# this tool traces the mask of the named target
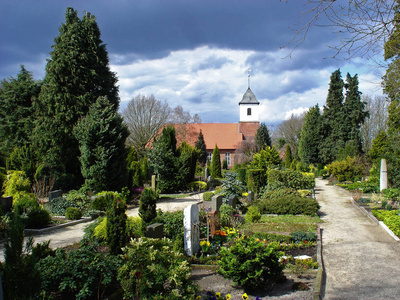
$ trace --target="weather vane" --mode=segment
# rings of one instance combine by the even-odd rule
[[[250,78],[251,74],[250,76],[251,69],[248,69],[248,88],[250,88]]]

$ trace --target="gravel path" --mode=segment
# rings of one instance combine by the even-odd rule
[[[80,241],[83,237],[84,233],[84,229],[89,223],[87,222],[55,230],[49,231],[48,232],[33,236],[35,244],[44,242],[50,240],[50,247],[54,249],[61,247],[67,246]],[[157,204],[157,209],[160,209],[164,211],[171,211],[182,210],[190,204],[195,204],[202,200],[202,194],[197,194],[185,198],[162,200]],[[136,208],[126,210],[128,216],[138,216],[138,207]],[[0,261],[4,261],[4,243],[1,243],[0,248]]]
[[[400,299],[400,286],[398,281],[400,277],[400,245],[379,226],[358,210],[350,201],[351,194],[347,191],[335,186],[327,186],[327,180],[316,179],[316,197],[320,204],[323,223],[323,257],[326,273],[325,299]]]

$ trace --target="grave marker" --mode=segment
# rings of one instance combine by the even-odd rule
[[[218,211],[211,211],[210,214],[209,219],[210,217],[210,232],[211,236],[215,236],[214,235],[217,230],[220,230],[220,212]]]
[[[183,220],[184,224],[184,249],[187,254],[191,256],[197,253],[200,249],[199,239],[200,239],[199,216],[199,210],[197,204],[191,204],[184,209],[184,216]]]
[[[234,195],[230,195],[229,199],[228,200],[228,204],[235,209],[237,205],[237,201],[238,201],[236,196]]]
[[[218,211],[220,207],[222,204],[222,196],[220,195],[214,195],[212,198],[211,203],[212,201],[211,206],[211,210],[214,211]]]
[[[161,223],[155,223],[148,226],[147,225],[146,237],[153,238],[157,238],[161,239],[164,237],[163,234],[163,229],[164,225]]]
[[[381,159],[380,177],[380,191],[381,191],[388,188],[387,168],[386,160],[387,159]]]
[[[62,197],[62,190],[53,190],[55,191],[50,191],[49,194],[49,201],[51,201],[53,199],[57,198]]]
[[[151,178],[151,187],[153,191],[156,191],[156,175],[152,175]]]

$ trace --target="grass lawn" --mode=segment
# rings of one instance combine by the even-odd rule
[[[189,197],[191,195],[189,194],[161,194],[159,198],[160,199],[173,199]]]
[[[305,216],[289,215],[285,215],[273,216],[263,215],[258,223],[246,224],[242,228],[254,232],[275,233],[284,234],[284,233],[288,234],[291,232],[299,230],[307,231],[309,230],[316,231],[318,224],[322,222],[318,216],[314,217]]]

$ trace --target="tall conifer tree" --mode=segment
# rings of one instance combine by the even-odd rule
[[[221,164],[220,154],[219,149],[217,145],[215,145],[215,147],[213,151],[211,166],[211,168],[210,172],[212,177],[215,178],[220,178],[222,177]]]
[[[301,161],[307,164],[316,163],[320,162],[319,155],[319,149],[321,142],[320,127],[321,129],[321,120],[322,122],[320,111],[318,104],[308,111],[305,117],[305,121],[303,126],[299,143],[299,154]]]
[[[205,165],[207,158],[207,154],[206,145],[204,139],[204,137],[201,130],[200,130],[197,141],[196,141],[195,145],[196,149],[200,150],[200,154],[198,158],[199,163],[203,166]]]
[[[272,147],[272,144],[268,129],[265,123],[261,123],[258,129],[257,130],[255,137],[255,141],[257,149],[257,151],[259,151],[267,146]]]
[[[73,127],[81,117],[85,116],[92,104],[96,102],[98,97],[106,96],[116,111],[119,105],[118,90],[116,85],[117,79],[114,73],[110,71],[107,50],[100,37],[100,32],[95,17],[89,13],[85,13],[81,20],[77,15],[77,11],[71,8],[67,8],[65,16],[65,23],[60,27],[59,34],[55,39],[55,43],[46,67],[46,74],[36,107],[37,117],[35,132],[35,144],[41,158],[51,167],[60,172],[72,174],[79,178],[80,174],[80,165],[78,159],[79,153],[78,142],[72,133]]]

